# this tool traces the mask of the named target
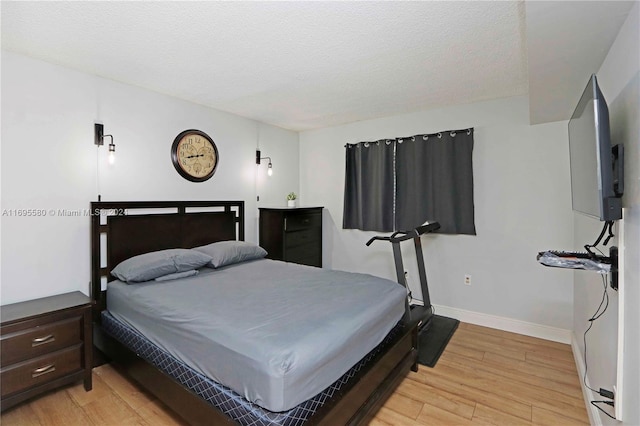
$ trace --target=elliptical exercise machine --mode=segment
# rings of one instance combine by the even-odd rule
[[[421,242],[421,235],[433,232],[440,228],[439,222],[433,222],[419,227],[409,231],[396,231],[390,236],[376,236],[371,238],[365,245],[370,246],[374,241],[379,240],[391,242],[393,251],[397,280],[407,291],[407,297],[405,301],[405,320],[415,321],[419,321],[419,332],[429,327],[433,314],[433,309],[431,304],[426,274],[423,254]],[[421,292],[422,290],[423,305],[410,304],[410,290],[407,284],[400,244],[400,243],[413,238],[417,261]]]
[[[405,313],[403,319],[409,322],[418,322],[418,363],[433,367],[459,324],[458,320],[440,316],[434,314],[434,310],[430,299],[421,241],[421,236],[438,230],[441,225],[437,222],[431,222],[409,231],[396,231],[390,236],[374,236],[365,245],[370,246],[375,240],[387,241],[392,244],[397,280],[407,291],[407,296],[405,300]],[[408,286],[405,273],[400,243],[412,239],[413,239],[416,255],[421,289],[422,293],[423,305],[411,304],[411,292]]]

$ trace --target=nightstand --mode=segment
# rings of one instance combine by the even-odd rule
[[[0,329],[0,410],[2,411],[43,392],[78,381],[83,379],[85,390],[89,391],[92,387],[92,337],[91,302],[89,298],[80,292],[74,292],[4,306],[0,307],[1,318]]]
[[[260,208],[259,223],[259,243],[268,253],[267,258],[306,265],[320,267],[322,266],[322,207],[302,207],[298,208]]]

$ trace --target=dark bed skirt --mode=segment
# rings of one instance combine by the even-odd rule
[[[339,392],[342,387],[364,367],[370,362],[401,333],[403,327],[399,324],[388,334],[381,344],[375,348],[334,383],[322,392],[314,397],[285,412],[272,412],[248,401],[230,389],[214,381],[193,369],[167,352],[155,345],[134,329],[117,320],[107,311],[103,311],[101,328],[107,334],[135,353],[140,357],[177,381],[197,395],[207,403],[236,421],[239,425],[252,426],[295,426],[302,425],[330,399]]]

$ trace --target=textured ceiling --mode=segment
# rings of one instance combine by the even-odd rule
[[[634,1],[575,1],[569,2],[551,1],[531,1],[526,3],[527,46],[529,71],[530,121],[533,124],[563,120],[567,120],[571,116],[591,74],[598,71],[619,31],[625,21]]]
[[[152,90],[292,130],[305,130],[438,107],[525,94],[530,88],[526,50],[525,7],[523,2],[500,1],[436,2],[39,2],[10,2],[2,1],[2,48],[61,65]]]

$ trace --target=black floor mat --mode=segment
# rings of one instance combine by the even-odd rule
[[[423,365],[430,367],[434,367],[449,341],[459,324],[459,320],[454,319],[437,315],[434,315],[431,319],[430,324],[421,330],[418,337],[418,362]]]

